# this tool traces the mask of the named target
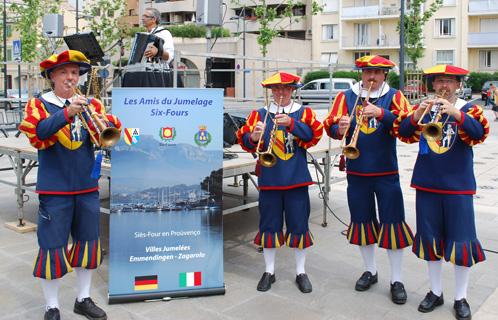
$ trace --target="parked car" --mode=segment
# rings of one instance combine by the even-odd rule
[[[330,84],[330,78],[325,78],[323,79],[317,79],[309,82],[299,89],[297,93],[301,98],[302,104],[307,104],[311,102],[328,102],[330,95],[334,99],[337,94],[342,91],[350,89],[357,81],[351,78],[332,78],[332,90]]]
[[[481,99],[484,101],[486,101],[487,97],[487,92],[489,88],[491,83],[492,83],[496,86],[494,87],[498,87],[498,80],[492,80],[490,81],[486,81],[483,86],[481,90]]]
[[[464,84],[464,85],[458,92],[458,97],[465,100],[471,100],[472,98],[472,92],[471,88],[466,86],[466,84]]]

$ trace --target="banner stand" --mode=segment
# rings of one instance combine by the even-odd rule
[[[108,304],[115,304],[132,302],[136,302],[142,300],[146,301],[155,300],[170,300],[167,298],[190,297],[202,296],[215,295],[224,295],[226,290],[224,286],[220,288],[213,288],[196,290],[186,291],[176,291],[168,292],[166,296],[164,292],[145,294],[139,294],[117,295],[109,296]]]

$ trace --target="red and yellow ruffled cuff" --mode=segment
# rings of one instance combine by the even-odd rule
[[[264,248],[278,248],[284,245],[284,237],[283,232],[279,231],[281,232],[258,232],[254,240],[255,244]]]
[[[313,245],[314,244],[314,240],[312,234],[308,231],[304,232],[306,233],[301,234],[297,234],[287,233],[285,237],[287,246],[293,248],[304,249],[309,247]]]
[[[98,267],[102,262],[102,254],[101,250],[100,239],[95,240],[85,241],[75,241],[73,244],[69,254],[71,266],[74,267],[79,267],[89,269],[94,269]]]

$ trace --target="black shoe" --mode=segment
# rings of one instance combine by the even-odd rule
[[[88,319],[93,320],[106,320],[107,316],[105,312],[94,303],[90,297],[86,298],[81,302],[79,302],[76,298],[73,311],[76,313],[84,316]]]
[[[308,293],[312,292],[312,285],[308,277],[305,273],[302,273],[296,276],[296,282],[299,289],[302,293]]]
[[[271,284],[275,282],[276,280],[276,278],[274,274],[270,274],[269,272],[265,272],[262,276],[259,282],[258,281],[257,290],[260,291],[267,291],[271,288]]]
[[[60,313],[58,308],[51,308],[47,310],[44,315],[44,320],[60,320]]]
[[[369,289],[371,285],[377,283],[378,281],[378,277],[377,273],[373,276],[372,273],[368,271],[367,271],[362,274],[362,275],[357,281],[355,286],[355,290],[358,291],[365,291]]]
[[[405,304],[407,299],[407,294],[405,289],[403,283],[396,281],[390,285],[391,298],[394,303],[397,304]]]
[[[432,291],[430,291],[421,302],[418,307],[418,311],[425,313],[432,312],[435,308],[444,304],[444,300],[442,292],[440,296],[435,295]]]
[[[456,319],[461,320],[469,320],[472,318],[471,313],[470,307],[468,303],[465,298],[460,299],[462,300],[455,300],[454,305],[455,315]]]

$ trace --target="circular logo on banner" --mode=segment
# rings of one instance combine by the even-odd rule
[[[199,126],[199,130],[194,136],[194,140],[197,145],[203,147],[207,146],[211,141],[211,134],[207,131],[207,127],[208,126],[202,125]]]

